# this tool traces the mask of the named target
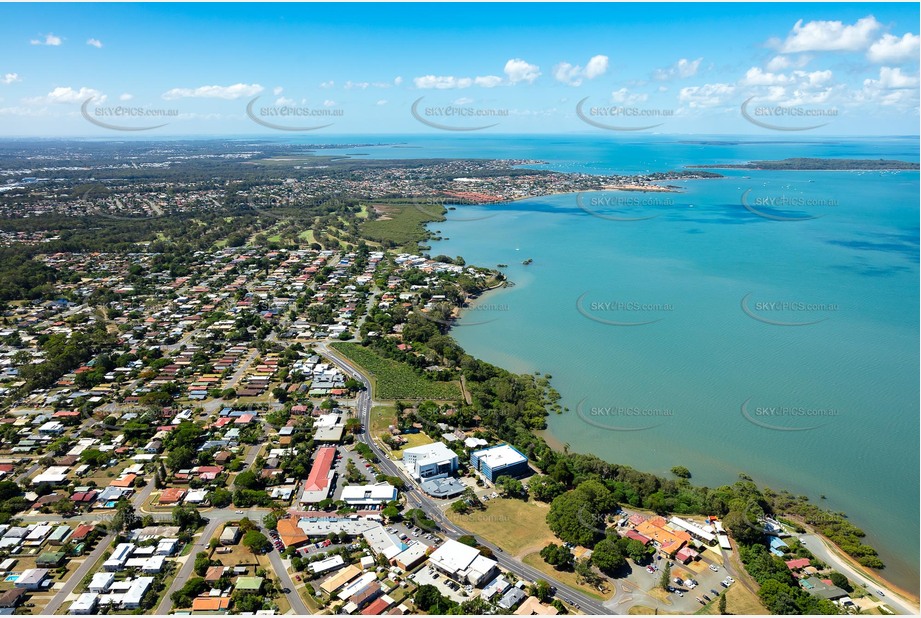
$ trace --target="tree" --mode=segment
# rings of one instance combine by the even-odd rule
[[[172,513],[172,518],[173,524],[177,526],[182,530],[186,530],[195,531],[202,523],[202,518],[197,509],[190,507],[178,506],[173,508]]]
[[[571,568],[573,564],[574,557],[571,551],[566,547],[552,543],[542,548],[539,555],[549,564],[559,570],[567,570]]]
[[[115,514],[112,520],[113,529],[118,532],[124,532],[132,529],[137,525],[138,521],[135,508],[129,501],[122,499],[118,503]]]
[[[603,516],[594,506],[589,496],[577,490],[571,490],[554,498],[547,516],[547,522],[551,530],[563,541],[577,545],[591,547],[602,536]]]
[[[596,544],[591,557],[592,563],[605,573],[611,574],[627,566],[626,558],[617,541],[609,537]]]
[[[247,470],[238,474],[234,480],[234,487],[242,489],[257,489],[261,488],[261,484],[255,472]]]
[[[414,603],[418,609],[427,612],[442,605],[444,598],[436,587],[430,584],[424,584],[417,589],[413,597]],[[434,613],[441,613],[436,611]]]
[[[671,571],[670,563],[666,562],[662,570],[659,583],[660,588],[666,590],[670,587]]]
[[[212,506],[219,508],[224,508],[228,506],[232,503],[233,493],[227,489],[219,488],[211,491],[208,495],[208,499]]]
[[[451,504],[451,508],[452,512],[459,514],[464,514],[468,513],[471,509],[468,503],[464,500],[457,500]]]
[[[718,604],[718,610],[721,615],[727,615],[727,600],[725,592],[720,597]]]
[[[847,577],[842,574],[838,572],[832,572],[829,574],[829,578],[834,585],[850,593],[853,589]]]
[[[501,489],[502,492],[505,497],[527,497],[522,483],[518,480],[510,476],[504,475],[500,475],[495,482],[496,486]]]
[[[684,466],[673,466],[670,471],[679,478],[684,479],[690,479],[691,475],[690,471]]]
[[[245,534],[242,541],[243,545],[249,549],[254,554],[265,553],[271,550],[272,544],[266,536],[257,530],[251,530]]]
[[[196,451],[190,446],[184,445],[171,449],[167,455],[166,464],[169,469],[176,471],[190,467],[196,461]]]
[[[542,475],[531,478],[528,484],[528,492],[534,499],[549,503],[557,496],[565,491],[564,486],[549,476],[545,475]]]
[[[194,566],[194,570],[196,574],[203,577],[206,573],[208,568],[211,566],[210,561],[206,552],[198,552],[195,557]]]
[[[530,593],[542,602],[547,602],[552,595],[552,588],[548,582],[542,579],[538,579],[530,588]]]
[[[346,420],[344,427],[346,431],[351,434],[357,434],[361,432],[362,428],[362,424],[359,418],[350,418]]]

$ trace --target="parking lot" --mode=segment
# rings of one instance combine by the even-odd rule
[[[454,582],[430,566],[424,566],[408,578],[419,586],[427,584],[435,586],[441,594],[459,603],[470,599],[475,593],[475,589],[468,587],[467,590],[456,582]]]
[[[687,565],[672,561],[669,591],[669,599],[672,604],[668,610],[679,613],[694,613],[705,604],[718,598],[728,588],[720,583],[730,577],[716,562],[708,559],[705,553],[700,559]],[[650,567],[631,565],[631,573],[627,578],[629,582],[638,586],[641,591],[651,591],[659,586],[662,569],[667,561],[663,558],[656,558]],[[729,586],[734,585],[733,581],[726,581]]]

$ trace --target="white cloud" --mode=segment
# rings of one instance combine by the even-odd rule
[[[273,88],[273,95],[277,96],[281,95],[283,91],[283,87],[279,86],[277,86]]]
[[[814,51],[860,51],[866,49],[870,44],[872,36],[880,28],[880,24],[872,15],[859,19],[854,25],[846,25],[839,21],[811,21],[804,24],[802,20],[798,20],[794,26],[792,31],[781,45],[780,49],[781,53],[790,53]]]
[[[297,101],[287,97],[281,96],[276,99],[275,104],[277,106],[292,106],[297,104]]]
[[[357,82],[347,81],[343,87],[348,90],[355,89],[366,90],[371,84],[368,82]]]
[[[128,101],[133,99],[134,97],[132,94],[128,93],[124,93],[119,96],[119,100],[122,101]]]
[[[382,100],[378,100],[376,103],[377,106],[382,106],[387,104],[389,102],[385,99],[380,99]]]
[[[905,75],[900,68],[884,67],[880,67],[880,73],[879,80],[875,82],[882,88],[887,89],[899,89],[916,88],[920,85],[918,76]],[[865,80],[865,85],[869,82],[874,82],[874,80]]]
[[[22,81],[18,73],[6,73],[0,77],[0,83],[7,85],[15,82]]]
[[[612,92],[611,97],[612,102],[627,105],[631,105],[643,102],[648,99],[648,95],[643,93],[630,93],[625,87]]]
[[[529,63],[521,59],[509,59],[504,67],[504,71],[507,76],[510,83],[513,84],[521,82],[533,83],[541,74],[538,66]]]
[[[82,103],[92,97],[96,103],[104,102],[106,98],[100,91],[90,88],[82,87],[78,90],[68,87],[57,87],[43,97],[38,97],[26,99],[26,103],[33,104],[64,103]]]
[[[332,88],[335,86],[335,82],[331,80],[329,81],[323,82],[320,84],[320,88],[327,89]]]
[[[452,76],[443,76],[427,75],[425,76],[413,78],[413,82],[416,88],[421,89],[445,89],[466,88],[472,86],[473,80],[469,78],[460,78]]]
[[[462,97],[453,101],[453,104],[460,106],[468,105],[474,102],[474,99],[467,97]]]
[[[689,60],[685,58],[681,58],[673,65],[666,69],[657,69],[654,74],[655,79],[664,80],[676,78],[687,78],[696,75],[702,62],[702,58],[698,58],[694,60]]]
[[[102,42],[99,40],[95,38],[89,38],[86,42],[87,45],[92,46],[98,48],[102,48],[103,46]]]
[[[503,82],[501,77],[489,75],[490,76],[479,76],[474,79],[474,84],[483,87],[488,88],[492,88],[498,86]]]
[[[393,81],[394,85],[398,86],[402,84],[403,83],[403,79],[401,76],[397,76]]]
[[[328,99],[323,101],[323,105],[326,107],[332,107],[336,105],[336,102],[332,100]]]
[[[884,106],[905,108],[912,107],[917,108],[919,96],[919,76],[904,75],[899,67],[880,67],[879,80],[865,79],[863,89],[856,94],[855,98],[858,102]]]
[[[609,58],[604,55],[594,55],[586,65],[585,72],[585,77],[588,79],[593,79],[602,75],[607,71],[609,64]]]
[[[63,39],[51,33],[47,33],[49,34],[44,35],[44,39],[32,39],[30,42],[31,45],[37,45],[58,46],[62,45]]]
[[[918,59],[921,46],[921,37],[907,32],[902,38],[889,34],[884,34],[882,38],[871,45],[867,53],[868,60],[878,63],[895,63]]]
[[[263,91],[263,87],[258,84],[247,84],[239,83],[229,86],[218,86],[216,85],[204,86],[192,89],[188,88],[174,88],[164,93],[162,97],[167,100],[183,98],[215,98],[229,100],[238,99],[242,97],[253,96],[257,95]]]
[[[735,93],[735,86],[723,83],[714,83],[701,86],[694,86],[682,88],[679,93],[679,100],[688,104],[691,108],[712,107],[722,104],[726,99]]]
[[[580,66],[571,64],[567,62],[562,62],[555,66],[553,70],[553,74],[556,79],[561,82],[571,86],[580,86],[584,79],[590,80],[602,75],[607,71],[609,63],[609,57],[602,55],[596,55],[591,58],[584,68]]]

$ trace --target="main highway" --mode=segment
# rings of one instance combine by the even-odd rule
[[[318,350],[348,375],[363,383],[364,389],[357,396],[357,414],[362,423],[362,432],[357,436],[360,441],[368,445],[380,461],[379,465],[385,474],[406,479],[406,475],[396,466],[375,442],[370,432],[370,414],[373,398],[372,388],[369,378],[336,352],[325,344],[318,344]],[[600,601],[570,587],[506,554],[497,546],[478,537],[479,542],[493,551],[495,558],[502,568],[527,581],[545,580],[556,589],[556,596],[565,602],[574,605],[584,613],[603,615],[612,613],[611,609],[605,607]],[[408,479],[409,488],[404,493],[408,507],[421,509],[426,516],[436,522],[448,536],[455,539],[464,535],[472,534],[448,520],[439,506],[421,490],[414,480]]]

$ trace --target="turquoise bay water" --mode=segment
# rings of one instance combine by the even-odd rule
[[[664,475],[675,465],[687,465],[700,485],[731,483],[741,471],[770,487],[805,494],[825,507],[846,512],[864,530],[887,564],[884,576],[909,590],[918,592],[919,494],[918,222],[919,182],[918,173],[796,172],[725,171],[725,179],[681,182],[683,193],[662,195],[613,193],[555,196],[490,207],[458,207],[445,222],[432,225],[449,239],[433,243],[431,254],[463,255],[469,263],[493,266],[502,262],[515,286],[489,295],[464,316],[453,334],[470,353],[513,370],[549,372],[569,411],[548,420],[551,435],[575,450]],[[633,144],[600,143],[532,144],[489,145],[486,156],[546,158],[554,169],[592,169],[597,172],[676,168],[683,164],[804,156],[881,157],[917,160],[917,140],[712,145],[670,143],[663,137]],[[809,220],[779,221],[768,217],[798,218],[823,215]],[[437,156],[424,146],[414,156]],[[653,217],[636,222],[613,218]]]

